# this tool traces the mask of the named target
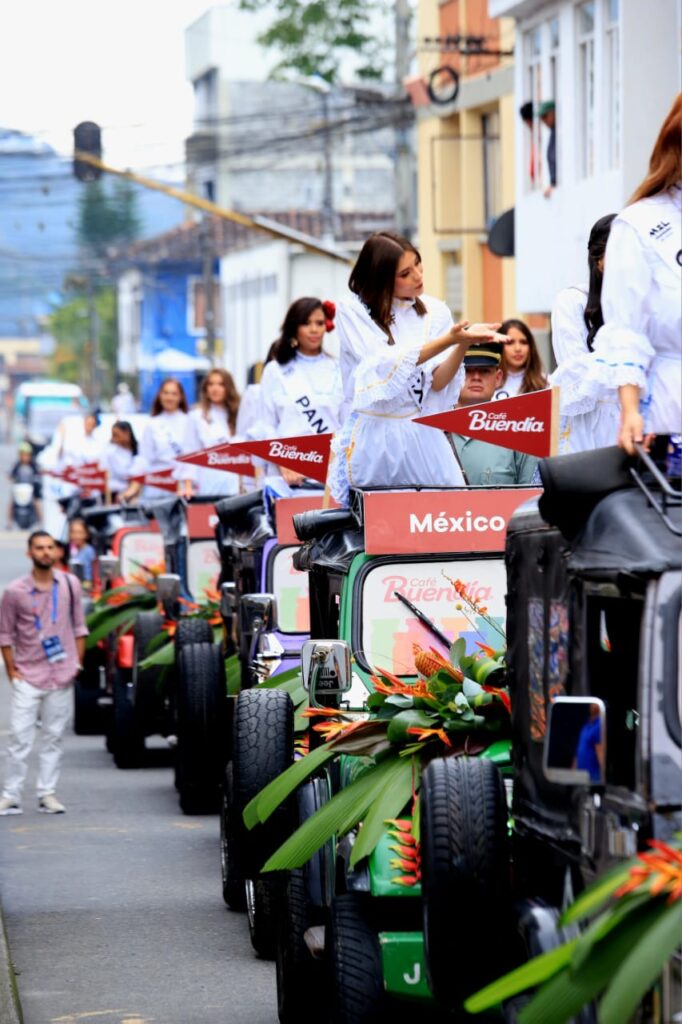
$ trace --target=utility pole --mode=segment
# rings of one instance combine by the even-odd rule
[[[202,275],[204,299],[204,316],[206,351],[211,361],[217,364],[220,355],[216,347],[214,288],[213,273],[214,255],[211,234],[211,223],[209,215],[204,215],[201,222],[199,235],[202,260]]]
[[[330,123],[329,87],[319,89],[321,97],[322,112],[324,127],[324,177],[322,207],[322,239],[327,244],[334,241],[335,233],[335,224],[333,192],[333,168],[331,146]]]
[[[92,271],[87,276],[87,290],[89,337],[89,386],[90,402],[93,409],[98,408],[100,403],[99,347],[99,322],[96,304],[96,296]]]
[[[398,122],[395,129],[395,202],[397,230],[410,239],[414,231],[414,216],[415,202],[413,178],[413,161],[407,117],[402,118],[398,112]],[[394,14],[395,24],[395,84],[396,98],[400,99],[404,98],[403,80],[409,75],[410,65],[410,26],[411,16],[409,0],[395,0]]]

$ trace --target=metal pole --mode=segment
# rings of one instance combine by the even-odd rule
[[[89,387],[91,406],[96,409],[99,405],[100,395],[99,364],[99,323],[96,305],[96,300],[93,276],[89,274],[87,280],[87,288],[89,331],[90,336],[89,343],[90,354],[89,365],[90,387]]]
[[[215,316],[214,302],[213,271],[214,256],[211,238],[211,226],[209,216],[204,216],[201,221],[200,232],[200,241],[202,260],[202,272],[204,299],[204,315],[206,350],[212,362],[216,363],[218,355],[216,351]]]
[[[329,128],[329,91],[324,88],[321,92],[324,138],[324,176],[322,210],[322,236],[325,243],[333,242],[335,235],[333,188],[333,168],[331,148],[331,138]]]
[[[395,195],[396,225],[399,232],[410,238],[414,230],[414,211],[415,201],[413,179],[413,161],[409,135],[409,129],[404,121],[399,120],[395,130]],[[395,79],[396,95],[399,99],[404,97],[403,80],[408,76],[410,68],[410,22],[411,16],[409,0],[395,0],[394,16],[395,20]]]

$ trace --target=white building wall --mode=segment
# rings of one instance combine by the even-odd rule
[[[224,257],[221,261],[221,290],[223,305],[223,322],[225,326],[224,365],[232,373],[239,389],[246,385],[249,367],[265,358],[271,344],[278,336],[287,308],[297,298],[311,296],[338,301],[346,291],[350,266],[340,261],[301,251],[298,246],[284,241],[268,243]],[[337,345],[332,332],[325,347],[333,354],[337,354]]]
[[[618,106],[620,119],[619,138],[620,158],[617,166],[609,167],[609,131],[614,109],[612,91],[608,85],[608,60],[605,31],[611,0],[595,0],[594,63],[594,170],[588,177],[581,177],[580,154],[587,135],[581,112],[578,46],[578,0],[549,3],[538,0],[489,0],[489,15],[517,17],[515,89],[517,108],[529,98],[528,47],[529,33],[539,26],[545,32],[551,19],[558,18],[560,39],[555,96],[551,91],[548,47],[542,58],[542,100],[555,99],[557,116],[557,186],[546,199],[542,189],[528,190],[528,128],[517,119],[515,231],[517,267],[517,307],[526,311],[549,312],[558,290],[587,278],[586,247],[590,227],[600,216],[620,210],[646,173],[653,143],[680,85],[680,11],[676,0],[619,0]],[[549,132],[542,126],[540,153],[544,165]]]
[[[140,302],[142,277],[139,271],[132,269],[124,272],[118,279],[117,292],[117,318],[118,328],[117,369],[120,374],[129,375],[135,374],[138,369],[140,345]]]

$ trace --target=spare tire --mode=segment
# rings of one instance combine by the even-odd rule
[[[133,651],[132,698],[135,715],[140,729],[145,736],[156,731],[155,724],[163,708],[163,702],[159,689],[161,667],[155,666],[140,670],[139,664],[148,654],[147,648],[150,642],[162,632],[164,617],[156,610],[140,612],[135,621],[133,629],[134,644]]]
[[[227,749],[226,720],[226,696],[223,655],[221,644],[189,643],[180,648],[177,666],[177,781],[181,808],[185,814],[212,813],[218,810],[220,799],[220,790]]]
[[[213,643],[213,630],[208,620],[200,618],[181,618],[177,623],[174,639],[175,647],[176,659],[182,647],[187,644],[196,643]]]
[[[274,689],[253,689],[242,691],[237,698],[234,713],[233,740],[233,779],[235,804],[240,815],[251,799],[292,764],[294,752],[294,713],[293,704],[288,693]],[[253,879],[257,878],[264,863],[293,831],[295,821],[288,803],[274,812],[267,822],[249,831],[242,825],[240,840],[242,848],[240,859],[246,878]]]
[[[420,796],[423,915],[426,966],[429,983],[436,1000],[450,1010],[457,1008],[465,998],[503,973],[511,942],[507,941],[511,898],[506,796],[502,777],[496,765],[487,759],[462,757],[433,760],[424,772]],[[466,933],[466,942],[462,941],[462,926]]]

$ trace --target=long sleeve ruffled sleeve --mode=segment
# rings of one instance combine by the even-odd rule
[[[586,302],[586,295],[580,288],[570,287],[563,290],[557,295],[551,315],[551,341],[558,369],[568,360],[583,356],[588,350],[586,340],[587,330],[584,319],[584,313]]]
[[[340,362],[345,396],[353,411],[364,411],[386,402],[406,397],[416,375],[418,358],[422,347],[421,342],[410,346],[389,345],[386,335],[372,320],[368,312],[357,302],[340,304],[337,310],[336,324],[341,344]]]
[[[602,304],[604,325],[597,334],[594,347],[596,360],[601,369],[601,378],[605,384],[613,389],[630,383],[646,390],[648,370],[656,353],[648,337],[651,314],[650,301],[653,290],[653,271],[636,231],[629,223],[618,219],[612,225],[606,252]]]

